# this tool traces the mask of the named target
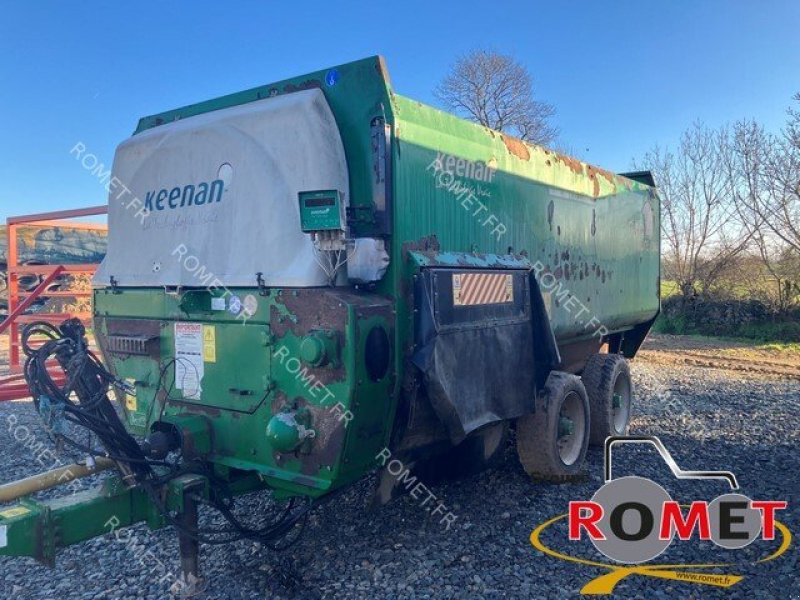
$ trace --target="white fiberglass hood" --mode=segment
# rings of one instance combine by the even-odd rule
[[[266,286],[326,286],[327,278],[315,260],[311,238],[301,231],[298,192],[308,190],[339,190],[346,203],[349,191],[344,148],[332,113],[320,89],[310,89],[187,118],[144,131],[121,144],[115,154],[109,198],[109,248],[93,282],[98,286],[108,285],[112,277],[119,286],[256,286],[256,273],[262,273]]]

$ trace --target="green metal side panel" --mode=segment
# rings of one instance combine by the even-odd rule
[[[396,286],[411,274],[407,251],[435,247],[442,252],[501,254],[527,254],[531,263],[541,262],[554,286],[544,290],[554,330],[560,344],[592,335],[586,324],[593,317],[610,331],[628,329],[653,317],[659,310],[659,202],[653,188],[539,147],[530,145],[405,98],[394,95],[395,129],[394,164],[395,233],[391,250]],[[588,309],[577,318],[574,304],[564,309],[563,304],[572,294]]]
[[[392,403],[382,400],[392,397],[395,380],[393,370],[376,382],[365,373],[367,334],[375,327],[383,327],[391,341],[394,337],[390,302],[374,295],[361,296],[348,291],[317,288],[302,290],[271,290],[269,295],[261,295],[257,289],[237,289],[235,293],[258,302],[255,314],[244,322],[227,312],[206,310],[207,302],[195,302],[193,296],[209,293],[198,290],[169,294],[157,289],[140,288],[119,290],[101,289],[95,292],[95,326],[106,362],[117,375],[135,384],[137,396],[121,399],[129,430],[144,436],[156,420],[178,423],[202,417],[209,423],[212,450],[204,459],[235,469],[259,472],[272,487],[290,494],[318,496],[360,477],[374,466],[376,456],[384,446],[392,425]],[[202,391],[196,396],[176,385],[175,323],[201,325],[204,333],[214,331],[208,352],[203,346]],[[269,420],[286,406],[301,407],[312,414],[312,425],[317,432],[312,451],[277,452],[266,436]],[[336,330],[340,345],[335,362],[316,368],[299,361],[304,337],[318,329]],[[122,331],[127,336],[139,335],[150,339],[146,355],[117,350],[110,345]],[[216,291],[217,298],[233,292]]]

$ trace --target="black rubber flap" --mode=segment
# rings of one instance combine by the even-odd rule
[[[422,371],[427,394],[436,413],[443,423],[453,443],[458,443],[471,432],[487,424],[533,412],[536,383],[536,369],[531,312],[529,270],[468,270],[430,268],[422,270],[415,287],[415,330],[417,349],[413,357],[414,364]],[[488,276],[482,279],[473,276],[478,273]]]

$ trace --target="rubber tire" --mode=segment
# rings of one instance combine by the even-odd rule
[[[520,417],[516,420],[516,437],[518,457],[526,473],[536,479],[558,483],[579,480],[585,477],[585,460],[590,432],[590,410],[587,393],[579,376],[553,370],[548,377],[543,390],[537,399],[536,412]],[[560,458],[557,445],[560,413],[563,402],[571,392],[576,392],[583,402],[585,420],[584,425],[585,434],[578,459],[571,465],[565,464]]]
[[[631,406],[634,393],[634,389],[630,374],[630,368],[627,361],[621,354],[595,354],[589,358],[581,376],[589,398],[591,419],[590,436],[590,444],[594,446],[603,446],[607,437],[623,435],[627,433],[631,415]],[[619,376],[627,378],[630,391],[630,400],[625,426],[620,430],[615,429],[613,413],[613,393]]]
[[[451,477],[459,478],[479,473],[495,465],[502,456],[508,434],[508,421],[501,421],[483,427],[477,431],[470,434],[466,439],[445,454]]]
[[[502,457],[508,437],[509,426],[507,420],[487,425],[472,433],[459,444],[450,448],[444,452],[418,461],[415,471],[422,478],[430,482],[451,481],[477,474],[496,465]]]

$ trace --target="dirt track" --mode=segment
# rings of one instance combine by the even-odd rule
[[[682,365],[726,371],[733,378],[751,378],[755,375],[763,375],[772,378],[800,380],[800,351],[779,349],[766,346],[754,346],[745,342],[731,341],[712,338],[650,334],[637,357],[638,361],[654,365]]]

